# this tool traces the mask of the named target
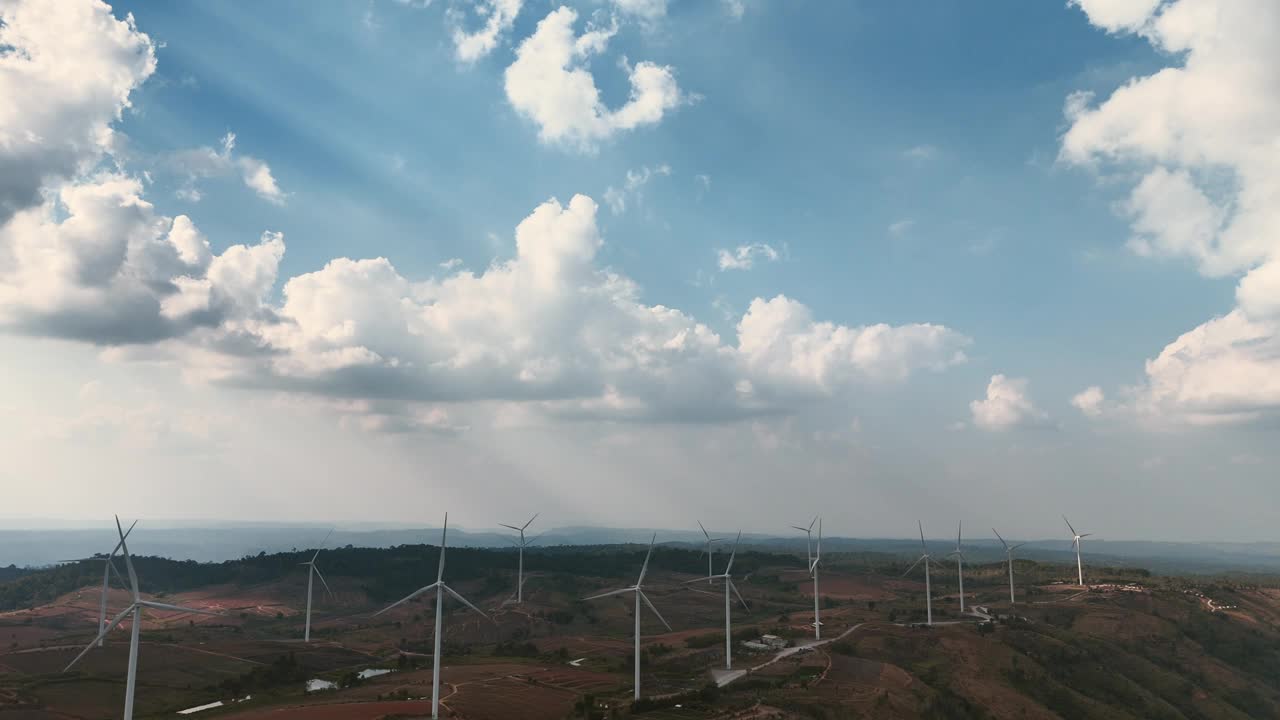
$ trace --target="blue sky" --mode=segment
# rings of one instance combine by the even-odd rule
[[[1087,91],[1098,123],[1123,124],[1110,96],[1214,45],[1170,49],[1178,12],[1209,0],[1153,0],[1143,12],[1119,2],[745,2],[737,18],[728,3],[669,0],[649,17],[604,0],[576,2],[575,38],[591,24],[616,31],[583,65],[610,110],[628,103],[631,70],[647,61],[668,69],[681,99],[652,119],[582,143],[548,140],[512,93],[509,67],[561,2],[525,1],[490,52],[470,63],[457,59],[453,31],[480,27],[469,2],[372,0],[338,5],[115,2],[112,17],[132,16],[155,57],[154,73],[139,72],[119,120],[103,119],[121,140],[42,184],[45,195],[107,169],[136,180],[159,217],[189,216],[216,255],[279,231],[286,248],[254,310],[167,330],[156,341],[122,343],[104,331],[46,331],[14,300],[7,345],[16,411],[48,415],[35,448],[53,454],[75,446],[79,461],[44,468],[35,452],[9,474],[35,483],[26,496],[32,516],[91,515],[106,491],[86,484],[72,508],[38,487],[63,482],[120,451],[110,433],[126,433],[144,449],[143,474],[194,473],[217,485],[234,471],[258,505],[253,518],[413,521],[416,513],[333,497],[302,509],[285,500],[308,476],[339,487],[369,467],[383,468],[387,492],[471,511],[476,526],[492,523],[460,479],[475,473],[495,492],[528,482],[550,503],[591,490],[617,491],[618,505],[566,502],[560,520],[675,525],[699,516],[769,528],[765,507],[711,508],[722,492],[745,485],[801,516],[815,511],[777,485],[779,475],[805,479],[850,507],[843,534],[907,534],[917,513],[936,523],[1019,524],[1023,535],[1053,535],[1059,512],[1092,513],[1108,538],[1166,537],[1210,508],[1237,509],[1239,522],[1196,529],[1197,538],[1262,538],[1275,513],[1238,508],[1272,489],[1263,470],[1275,460],[1273,398],[1241,399],[1224,390],[1174,392],[1145,364],[1186,332],[1237,307],[1237,283],[1270,255],[1218,272],[1185,248],[1139,253],[1130,239],[1187,225],[1167,207],[1159,228],[1135,221],[1135,186],[1156,167],[1183,168],[1139,137],[1119,144],[1089,135],[1068,101]],[[788,380],[802,361],[774,346],[740,377],[759,397],[726,401],[719,366],[666,404],[643,394],[617,400],[639,415],[602,417],[593,401],[633,381],[555,350],[539,359],[602,379],[587,390],[562,377],[552,390],[503,389],[502,371],[445,380],[472,389],[403,397],[389,350],[419,340],[418,330],[393,329],[364,345],[392,368],[384,381],[245,369],[222,349],[233,335],[314,370],[316,337],[282,339],[291,309],[282,290],[290,279],[322,271],[333,258],[385,258],[408,284],[444,282],[460,270],[482,274],[517,257],[514,229],[551,197],[568,207],[579,192],[596,202],[592,283],[611,273],[633,281],[637,306],[673,308],[720,336],[721,354],[746,351],[737,325],[755,300],[786,296],[820,326],[933,325],[951,334],[926,350],[903,350],[901,379],[885,358]],[[195,489],[189,497],[144,501],[136,512],[175,516],[235,515],[243,507]],[[508,362],[521,345],[485,345],[461,335],[450,368],[479,355]],[[307,452],[315,432],[329,438],[346,476]],[[1226,151],[1185,169],[1251,172]],[[655,490],[628,518],[625,486],[653,481]],[[307,307],[331,319],[353,301],[318,295]],[[705,507],[664,511],[690,483]],[[1071,399],[1092,385],[1106,398],[1082,413]],[[266,166],[276,189],[267,193],[240,174]],[[557,331],[593,310],[557,305]],[[749,268],[722,268],[720,254],[754,259]],[[76,440],[86,419],[104,448]],[[351,320],[362,329],[378,325],[386,310]],[[424,481],[414,464],[445,458]],[[1063,150],[1072,131],[1083,137],[1077,156]],[[1211,408],[1185,407],[1190,397],[1212,397]],[[1276,128],[1268,114],[1249,127]],[[1250,356],[1252,373],[1273,367]],[[235,148],[217,155],[228,132]]]

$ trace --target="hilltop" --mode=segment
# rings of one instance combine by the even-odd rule
[[[892,555],[826,553],[821,587],[825,645],[811,646],[812,587],[800,556],[754,549],[738,554],[734,576],[752,611],[734,607],[735,668],[755,670],[735,678],[715,671],[723,665],[723,602],[718,590],[684,582],[706,574],[705,558],[683,547],[657,547],[646,588],[674,630],[645,615],[643,673],[647,699],[635,710],[641,718],[1244,718],[1280,716],[1280,590],[1264,583],[1159,576],[1134,568],[1089,568],[1090,590],[1068,585],[1066,565],[1017,561],[1018,604],[1010,606],[1004,565],[978,562],[965,573],[970,613],[959,615],[954,569],[934,570],[934,628],[924,627],[924,587],[919,577],[900,577],[907,564]],[[220,617],[156,613],[144,619],[139,672],[141,717],[168,717],[180,709],[221,702],[196,717],[251,719],[423,717],[429,707],[432,597],[374,618],[372,612],[434,578],[435,546],[405,545],[387,549],[336,547],[319,557],[335,597],[317,596],[312,645],[300,643],[306,576],[297,565],[304,553],[262,554],[214,565],[143,557],[135,559],[144,592],[174,603],[220,611]],[[491,622],[446,601],[443,705],[459,719],[584,717],[584,702],[594,718],[630,712],[631,606],[628,599],[579,600],[590,592],[632,582],[645,550],[630,546],[545,547],[526,553],[526,605],[511,605],[515,553],[470,547],[449,550],[449,582],[492,616]],[[118,709],[128,640],[123,627],[70,674],[58,672],[95,632],[102,563],[93,559],[0,582],[0,711],[22,709],[14,718],[108,718]],[[740,643],[767,634],[782,637],[787,649],[752,652]],[[122,608],[127,596],[115,588],[110,606]],[[334,689],[305,693],[309,680]]]

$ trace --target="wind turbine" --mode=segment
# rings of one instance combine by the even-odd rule
[[[99,607],[99,627],[100,633],[106,627],[107,621],[106,617],[107,605],[111,574],[113,573],[121,585],[127,590],[128,586],[116,567],[113,561],[114,556],[120,551],[121,544],[119,541],[110,554],[102,558],[104,560],[103,581]],[[59,561],[63,563],[73,563],[93,561],[100,558],[94,557],[71,560]],[[136,519],[128,531],[125,531],[124,536],[126,539],[137,523]],[[97,642],[98,647],[104,647],[105,638],[99,638]]]
[[[584,600],[592,600],[630,592],[635,594],[634,625],[634,699],[639,700],[641,696],[640,673],[641,638],[641,602],[642,600],[670,632],[671,628],[653,604],[643,592],[642,586],[647,570],[656,536],[656,532],[652,539],[639,576],[635,585],[620,589],[606,592],[584,598]]]
[[[708,574],[707,578],[708,584],[712,584],[713,574],[712,558],[714,549],[712,544],[722,541],[722,538],[712,538],[699,520],[698,523],[705,537],[703,553],[708,557]]]
[[[739,532],[725,570],[723,574],[712,576],[711,580],[720,579],[724,581],[725,607],[725,614],[726,670],[732,670],[731,653],[732,634],[731,629],[731,605],[730,590],[737,597],[745,609],[750,610],[731,578],[731,570],[736,554],[736,550],[741,538],[741,530]],[[701,578],[687,581],[685,583],[699,582]]]
[[[1081,534],[1076,532],[1064,514],[1063,518],[1067,525],[1073,535],[1072,545],[1076,551],[1077,559],[1078,579],[1079,585],[1084,586],[1083,578],[1081,554],[1081,542],[1082,538],[1090,536],[1092,533]]]
[[[960,612],[963,616],[965,607],[964,602],[963,567],[964,559],[964,555],[962,551],[962,542],[961,538],[962,530],[962,520],[958,525],[956,550],[948,555],[957,557],[958,568],[959,588]]]
[[[814,618],[815,639],[821,639],[821,627],[819,605],[820,600],[819,595],[818,569],[820,562],[820,558],[822,534],[821,516],[816,516],[808,527],[791,526],[796,529],[807,533],[808,568],[813,580],[814,612]],[[811,541],[812,537],[812,528],[815,522],[818,526],[817,553],[813,553]]]
[[[994,528],[991,528],[1004,547],[1007,556],[1009,580],[1010,599],[1011,605],[1015,603],[1014,590],[1013,561],[1012,552],[1026,543],[1020,543],[1011,547]]]
[[[436,601],[434,635],[432,709],[432,720],[438,719],[441,644],[444,591],[457,600],[487,619],[487,615],[446,584],[443,580],[447,535],[447,513],[445,513],[436,582],[418,589],[402,599],[374,614],[375,617],[384,613],[430,590],[436,590]]]
[[[519,533],[518,550],[519,554],[517,596],[517,604],[522,604],[522,592],[524,580],[523,575],[523,554],[524,548],[537,540],[536,537],[531,540],[526,540],[525,535],[525,531],[534,521],[538,516],[537,512],[533,517],[522,526],[518,527],[500,523],[501,527],[506,527]]]
[[[925,574],[926,588],[927,625],[932,626],[931,587],[929,565],[932,560],[925,541],[922,526],[918,520],[918,524],[922,546],[922,554],[903,574],[904,577],[910,573],[913,569],[923,561]]]
[[[304,643],[310,643],[310,637],[313,581],[317,575],[331,598],[333,594],[319,570],[316,561],[319,553],[334,530],[331,529],[322,542],[311,559],[298,564],[308,566],[307,603],[304,636]]]
[[[128,550],[124,532],[117,516],[116,521],[120,541],[118,545],[123,554],[129,578],[133,602],[100,631],[99,635],[84,648],[66,667],[63,672],[67,672],[93,648],[101,642],[107,634],[122,622],[126,617],[131,615],[131,630],[130,651],[128,661],[124,710],[122,720],[132,720],[133,713],[142,612],[143,608],[209,615],[218,615],[219,613],[156,602],[141,599],[137,576]]]

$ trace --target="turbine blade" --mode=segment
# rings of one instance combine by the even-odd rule
[[[63,672],[67,672],[87,654],[100,640],[104,638],[130,613],[135,609],[135,605],[131,605],[114,617],[110,623],[100,631],[100,633],[64,668]]]
[[[688,589],[696,593],[703,594],[715,597],[719,597],[719,593],[716,593],[698,589],[696,588],[690,588]],[[703,579],[698,580],[705,580],[705,578],[701,578]]]
[[[1021,547],[1027,543],[1020,543],[1010,547],[1006,546],[1009,552],[1011,552],[1016,549]]]
[[[380,615],[394,608],[411,600],[428,591],[433,589],[441,583],[437,582],[419,589],[411,593],[402,599],[375,613],[373,617]]]
[[[652,536],[651,542],[638,580],[635,587],[639,588],[645,577],[651,556],[654,544],[656,541],[656,533]]]
[[[500,526],[506,528],[510,529],[514,531],[519,532],[521,528],[510,525],[503,523],[499,523]]]
[[[993,527],[992,530],[994,534],[995,534],[1002,544],[1006,549],[1009,547],[1007,542],[1003,538]]]
[[[957,552],[960,548],[962,543],[962,521],[958,524],[957,543]]]
[[[815,516],[814,520],[810,523],[807,529],[811,531],[813,527],[813,525],[817,522],[819,518],[815,514]]]
[[[1063,517],[1064,521],[1068,526],[1073,535],[1078,535],[1069,521],[1064,514]]]
[[[321,581],[324,586],[326,591],[332,600],[334,595],[321,572],[319,571],[318,567],[313,564],[312,568]]]
[[[725,574],[728,575],[732,568],[736,556],[736,552],[741,538],[741,531],[739,531],[726,567]]]
[[[750,609],[744,598],[742,597],[735,584],[730,579],[726,579],[730,587],[735,595],[736,595],[740,602],[747,611],[750,612]]]
[[[1081,534],[1079,537],[1081,538],[1088,537],[1092,535],[1092,533],[1084,533],[1086,534]]]
[[[635,586],[621,589],[610,591],[582,598],[583,601],[587,601],[597,599],[629,592],[636,591]],[[699,580],[705,580],[705,578],[699,578]]]
[[[336,528],[331,528],[326,534],[317,548],[317,556],[320,549],[324,548],[328,541],[331,536]]]
[[[705,537],[709,542],[710,538],[709,534],[699,519],[698,523],[700,528],[703,533]]]
[[[798,530],[802,532],[808,532],[809,530],[810,529],[802,526],[794,525],[792,525],[791,527]]]
[[[637,590],[641,598],[649,608],[658,618],[669,631],[673,631],[671,627],[647,596],[641,590]]]
[[[922,547],[926,546],[925,545],[925,541],[922,526],[922,522],[918,520],[918,526],[920,537],[922,543]]]
[[[444,517],[444,523],[442,529],[442,539],[440,549],[440,556],[438,566],[437,584],[442,583],[442,579],[445,566],[445,558],[447,543],[447,511]]]
[[[725,578],[727,575],[714,575],[712,576],[702,576],[681,582],[681,584],[687,585],[693,583],[703,583],[709,580],[716,580]]]
[[[530,539],[525,542],[525,547],[533,544],[546,534],[547,531],[545,531]]]
[[[822,532],[822,520],[820,516],[818,519],[818,537],[815,554],[814,565],[816,567],[820,560],[822,540],[823,533]]]
[[[926,556],[922,556],[912,563],[912,565],[901,575],[904,577],[910,573]]]
[[[455,591],[446,584],[441,584],[441,587],[454,598],[487,619],[489,618],[486,614]]]
[[[162,610],[185,613],[193,613],[214,616],[218,616],[222,613],[207,610],[191,608],[146,600],[140,600],[137,604],[151,609]]]
[[[125,535],[121,527],[118,516],[116,516],[116,523],[120,539],[119,543],[126,565],[129,576],[132,593],[135,601],[139,598],[139,586],[136,573],[132,563],[130,554],[128,550]]]
[[[540,513],[535,513],[525,525],[520,529],[522,530],[526,529],[536,520]]]

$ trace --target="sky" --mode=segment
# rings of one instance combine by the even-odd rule
[[[341,4],[0,0],[0,430],[0,517],[8,523],[146,518],[435,525],[446,509],[459,525],[483,529],[541,512],[540,523],[777,531],[821,513],[829,535],[890,537],[995,526],[1007,537],[1067,536],[1061,516],[1104,539],[1272,540],[1280,514],[1275,477],[1280,410],[1280,57],[1271,36],[1280,16],[1273,0],[1107,0],[892,3],[742,0],[360,0]]]

